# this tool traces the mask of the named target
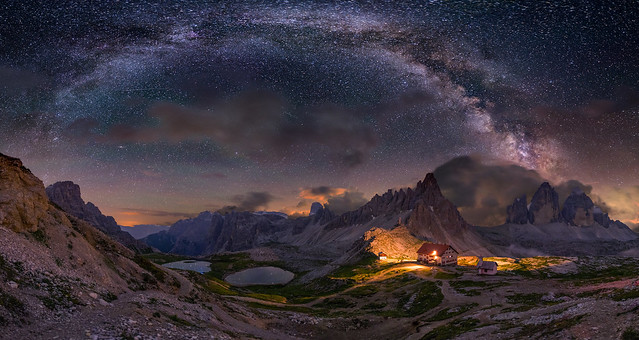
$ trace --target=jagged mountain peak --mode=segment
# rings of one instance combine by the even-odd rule
[[[124,245],[136,251],[148,251],[149,247],[142,242],[135,239],[129,233],[122,231],[113,217],[104,215],[97,206],[90,202],[86,203],[82,198],[81,193],[80,186],[70,181],[61,181],[53,184],[47,187],[45,192],[48,199],[67,213],[76,217],[90,224]]]

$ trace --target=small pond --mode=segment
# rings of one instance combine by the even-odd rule
[[[235,286],[266,285],[270,285],[285,284],[291,281],[294,277],[294,273],[275,267],[268,266],[266,267],[261,267],[246,269],[230,275],[225,278],[225,281]]]
[[[210,272],[210,262],[205,261],[183,260],[185,261],[180,261],[167,263],[162,265],[168,268],[186,270],[195,271],[201,273]]]

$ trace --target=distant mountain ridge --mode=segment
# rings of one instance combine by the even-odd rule
[[[155,233],[168,230],[171,226],[161,225],[136,225],[131,227],[127,226],[119,226],[121,230],[126,232],[138,240]]]
[[[52,184],[46,188],[46,194],[49,200],[66,212],[78,218],[87,222],[124,245],[138,252],[147,252],[151,250],[146,244],[133,238],[130,234],[121,230],[113,217],[103,215],[99,209],[91,202],[85,203],[81,196],[80,186],[70,181],[64,181]]]
[[[218,252],[245,250],[271,243],[293,245],[307,250],[322,249],[325,253],[342,254],[347,251],[372,228],[391,230],[402,225],[415,239],[449,243],[463,250],[486,249],[480,237],[462,217],[455,206],[443,196],[433,174],[428,174],[423,181],[419,181],[415,187],[394,191],[390,190],[382,195],[376,195],[365,205],[355,210],[336,216],[326,207],[315,203],[309,216],[293,219],[288,219],[278,214],[242,212],[232,212],[224,214],[204,212],[195,218],[178,221],[168,230],[147,236],[144,240],[147,244],[161,251],[187,255],[206,255]]]

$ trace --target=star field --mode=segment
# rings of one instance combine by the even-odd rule
[[[196,1],[23,2],[6,0],[0,6],[0,152],[21,158],[47,185],[60,180],[72,180],[80,185],[84,196],[123,224],[168,223],[201,211],[234,206],[249,209],[281,210],[290,213],[307,211],[313,199],[331,200],[346,210],[389,188],[409,185],[452,158],[470,154],[486,163],[521,166],[557,183],[574,178],[589,184],[613,208],[620,192],[627,193],[628,206],[619,209],[627,220],[639,219],[639,206],[632,208],[639,179],[639,8],[634,1],[587,2],[433,1],[402,2],[250,1],[219,4]],[[321,196],[304,194],[319,187],[333,188]]]

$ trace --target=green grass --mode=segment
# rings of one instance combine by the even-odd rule
[[[587,263],[583,263],[579,264],[579,269],[576,273],[561,275],[562,280],[567,281],[571,281],[576,285],[585,285],[598,283],[615,281],[636,276],[636,273],[639,272],[639,263],[636,259],[630,258],[617,258],[617,263],[614,265],[608,265],[604,267],[595,264]]]
[[[349,291],[344,293],[344,294],[355,298],[359,298],[368,297],[373,295],[377,293],[379,289],[377,286],[373,285],[364,285],[355,288]]]
[[[448,319],[461,314],[465,313],[473,308],[479,305],[476,303],[472,303],[470,304],[463,305],[451,308],[446,308],[440,311],[436,314],[426,321],[439,321]]]
[[[463,275],[460,273],[452,273],[443,271],[439,271],[435,274],[434,278],[438,280],[452,280],[460,277]]]
[[[153,277],[159,281],[164,282],[166,277],[166,273],[162,270],[158,268],[150,261],[145,257],[141,255],[136,254],[132,260],[142,268],[150,273]],[[154,283],[149,277],[144,275],[144,272],[143,277],[144,281],[148,283]]]
[[[238,292],[232,289],[231,285],[224,281],[216,278],[207,278],[205,283],[204,288],[210,292],[221,295],[238,295]]]
[[[469,318],[467,319],[459,319],[447,324],[438,327],[434,329],[423,337],[422,336],[422,340],[436,340],[451,339],[476,328],[479,326],[480,322],[479,319]]]
[[[527,294],[521,293],[516,293],[518,294],[511,295],[506,297],[507,301],[512,304],[536,305],[542,301],[543,294],[539,293],[531,293]]]
[[[439,287],[435,282],[430,281],[426,281],[417,285],[412,289],[405,290],[394,294],[398,299],[396,309],[392,310],[386,310],[375,312],[377,315],[400,318],[401,317],[412,317],[420,315],[438,306],[443,300],[443,295]]]
[[[537,338],[546,336],[551,335],[560,331],[568,329],[578,324],[581,320],[586,314],[582,314],[571,318],[564,318],[553,321],[547,324],[531,325],[527,325],[523,327],[515,336],[519,338],[529,337],[533,337]]]
[[[265,301],[268,301],[280,303],[286,303],[287,299],[284,297],[279,295],[251,293],[246,295],[246,296],[254,298]]]
[[[315,308],[333,309],[338,308],[350,308],[355,306],[357,304],[352,301],[341,297],[337,297],[333,298],[328,298],[312,306]]]
[[[290,283],[286,285],[256,286],[248,286],[237,290],[243,294],[252,293],[279,295],[285,297],[289,303],[294,303],[294,304],[310,302],[320,297],[338,293],[352,286],[354,282],[350,280],[334,279],[327,277],[322,277],[306,283]]]
[[[380,303],[372,302],[373,303],[369,303],[363,306],[362,305],[362,309],[370,310],[375,309],[382,309],[386,307],[387,305],[387,303],[381,302]]]
[[[193,324],[181,318],[176,315],[167,315],[168,319],[174,322],[174,323],[186,326],[193,326]]]
[[[613,292],[611,296],[612,300],[616,301],[620,301],[632,299],[639,298],[639,288],[634,288],[636,289],[631,289],[627,290],[623,289],[618,289],[614,291]]]

